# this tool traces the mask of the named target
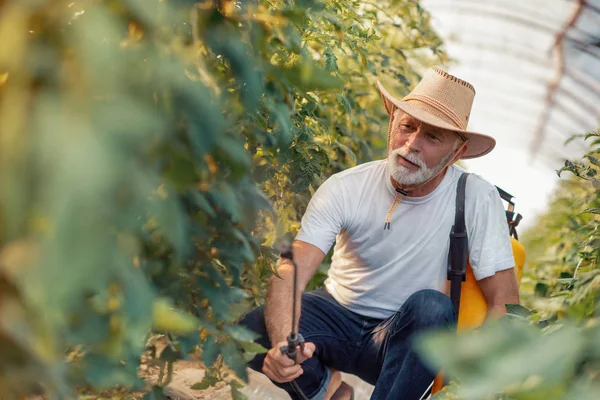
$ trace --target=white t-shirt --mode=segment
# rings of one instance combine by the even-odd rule
[[[321,185],[311,200],[301,223],[301,228],[296,239],[312,244],[327,253],[335,241],[334,252],[325,287],[340,304],[361,315],[384,319],[398,311],[407,298],[416,291],[428,288],[442,291],[445,286],[449,247],[449,233],[454,222],[457,181],[463,170],[455,166],[449,167],[442,182],[434,191],[424,197],[404,197],[394,212],[389,231],[384,229],[385,218],[396,193],[391,183],[386,159],[360,165],[332,176]],[[479,280],[515,266],[503,204],[496,188],[479,176],[471,175],[467,181],[465,213],[470,259],[475,276]]]

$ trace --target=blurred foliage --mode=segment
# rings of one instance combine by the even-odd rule
[[[431,335],[421,342],[422,350],[432,365],[442,368],[459,383],[449,386],[433,399],[503,399],[526,400],[557,399],[597,399],[600,388],[600,270],[598,263],[600,252],[600,232],[598,232],[600,208],[600,130],[582,136],[591,143],[589,152],[579,161],[568,161],[556,172],[560,175],[569,174],[558,186],[547,210],[522,236],[527,252],[527,263],[522,282],[521,295],[527,307],[509,306],[509,314],[503,319],[486,324],[477,331],[468,332],[457,338],[455,334],[444,333]],[[580,135],[569,140],[582,140]]]
[[[211,376],[221,376],[220,365],[226,365],[245,379],[244,358],[263,350],[253,345],[254,336],[233,323],[260,299],[276,259],[275,243],[282,232],[295,232],[310,195],[327,175],[384,154],[387,119],[373,83],[378,78],[406,93],[420,78],[418,70],[447,61],[426,12],[413,0],[374,2],[327,0],[268,1],[110,0],[0,0],[0,312],[0,393],[8,399],[41,392],[51,399],[73,396],[75,387],[97,391],[117,385],[133,389],[145,388],[137,373],[144,352],[163,369],[158,384],[145,397],[161,399],[175,362],[201,347],[203,363],[215,369]],[[151,343],[151,332],[164,335],[168,344],[161,353]],[[241,396],[236,379],[230,379],[233,396]]]

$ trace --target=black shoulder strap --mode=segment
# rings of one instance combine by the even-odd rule
[[[465,222],[465,196],[468,173],[463,173],[460,177],[458,182],[457,189],[455,215],[455,221],[450,234],[450,243],[449,262],[447,274],[447,279],[450,280],[450,297],[455,308],[457,316],[460,308],[460,302],[462,282],[466,280],[466,270],[468,247],[468,240]]]

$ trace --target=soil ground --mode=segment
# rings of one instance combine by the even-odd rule
[[[191,389],[192,385],[202,380],[204,376],[204,369],[202,369],[199,362],[193,361],[178,361],[174,366],[172,382],[167,387],[166,391],[172,400],[194,400],[198,399],[207,400],[231,400],[230,389],[228,385],[220,385],[203,390],[195,390]],[[265,376],[249,369],[249,384],[241,390],[252,400],[288,400],[289,396],[282,390],[273,385]],[[373,387],[369,385],[352,375],[344,374],[343,380],[355,388],[355,400],[369,400]],[[154,383],[158,378],[159,371],[158,367],[151,367],[143,374],[149,383]]]

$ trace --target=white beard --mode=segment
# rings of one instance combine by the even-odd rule
[[[428,168],[424,162],[414,154],[408,152],[401,148],[399,148],[390,152],[388,158],[388,171],[393,179],[399,184],[403,186],[412,186],[422,184],[438,174],[454,154],[452,153],[442,159],[437,165],[432,168]],[[420,167],[418,170],[413,172],[408,168],[397,163],[398,156],[401,156]]]

